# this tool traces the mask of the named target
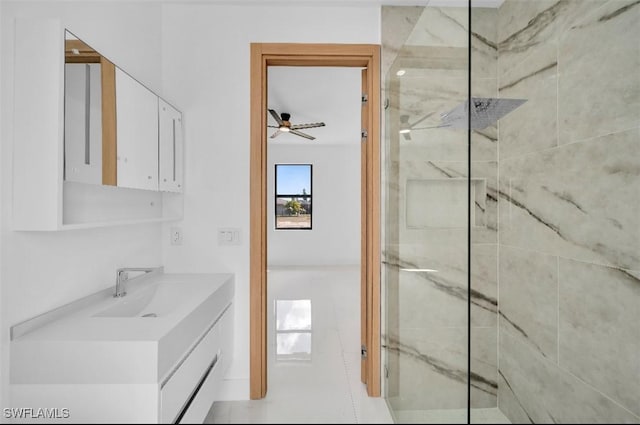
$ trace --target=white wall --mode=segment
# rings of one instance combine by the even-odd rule
[[[9,389],[6,380],[2,378],[5,372],[9,370],[8,356],[5,354],[9,351],[5,349],[5,339],[6,335],[4,318],[2,312],[5,311],[5,299],[3,295],[2,275],[3,265],[3,245],[1,240],[3,209],[2,188],[1,181],[3,174],[3,151],[2,147],[3,133],[3,108],[2,101],[0,100],[0,408],[4,407],[9,393]],[[0,0],[0,56],[2,52],[3,34],[2,28],[3,10],[2,5]],[[2,78],[3,74],[2,70],[1,55],[0,57],[0,98],[3,99],[3,89]],[[4,422],[1,418],[0,422]]]
[[[278,145],[274,142],[269,144],[268,151],[268,237],[268,266],[345,265],[356,265],[360,263],[360,142],[356,139],[353,144],[335,145]],[[313,164],[312,189],[312,230],[275,230],[273,201],[274,187],[274,165],[280,163]],[[354,117],[359,123],[359,117]]]
[[[249,230],[249,163],[250,79],[249,70],[251,42],[366,43],[380,43],[380,6],[330,7],[283,5],[266,7],[199,4],[173,4],[164,6],[162,46],[164,94],[183,109],[186,141],[185,216],[183,224],[183,246],[169,246],[168,225],[163,236],[165,265],[167,271],[227,271],[236,273],[235,345],[234,361],[228,374],[224,396],[233,399],[248,399],[249,357]],[[242,230],[242,245],[221,247],[217,245],[216,230],[220,227],[236,227]]]
[[[114,284],[116,268],[124,266],[159,265],[162,261],[161,226],[157,224],[49,233],[35,232],[15,232],[10,229],[11,198],[12,114],[13,91],[12,87],[13,17],[49,17],[61,19],[64,25],[126,70],[155,90],[161,89],[161,5],[148,3],[129,3],[51,2],[1,2],[0,89],[1,126],[0,131],[1,210],[2,214],[0,240],[2,268],[0,274],[2,311],[0,318],[2,337],[2,369],[0,373],[4,397],[7,393],[8,379],[8,326]],[[6,406],[9,400],[2,396],[2,406]]]

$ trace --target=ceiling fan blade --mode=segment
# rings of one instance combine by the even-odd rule
[[[305,133],[295,130],[291,129],[293,130],[290,130],[290,133],[302,137],[306,138],[310,140],[315,140],[315,137],[309,135]]]
[[[418,124],[422,122],[431,116],[435,114],[435,112],[430,112],[432,113],[429,113],[424,116],[417,121],[409,125],[410,128],[413,128]]]
[[[280,130],[277,130],[277,131],[273,133],[270,137],[272,139],[276,137],[282,133]]]
[[[277,114],[275,110],[271,109],[268,110],[268,111],[279,125],[283,125],[283,121],[279,115]]]
[[[302,124],[292,125],[290,128],[293,130],[305,129],[312,128],[322,127],[326,126],[324,122],[320,122],[318,123],[312,123]]]
[[[275,126],[269,125],[266,127],[271,128],[277,128],[277,129],[281,127],[279,126]]]
[[[408,133],[402,133],[404,137],[405,140],[410,141],[412,140],[410,132],[406,132]]]

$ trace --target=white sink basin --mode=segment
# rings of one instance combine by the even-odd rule
[[[159,283],[136,294],[128,295],[120,298],[117,304],[101,311],[91,317],[140,317],[151,318],[167,316],[174,311],[178,310],[184,300],[190,298],[190,288],[186,285],[179,285],[167,283]]]
[[[173,416],[172,406],[182,407],[214,357],[222,360],[214,373],[220,380],[230,358],[221,348],[222,340],[231,346],[234,287],[234,279],[232,274],[169,274],[159,273],[137,281],[130,281],[127,286],[128,295],[115,299],[111,287],[64,307],[59,311],[55,310],[12,329],[15,336],[11,343],[11,401],[16,406],[63,406],[70,409],[71,417],[64,423],[84,423],[100,421],[110,423],[168,423],[161,415]],[[33,418],[33,422],[53,422],[50,420]],[[153,313],[157,319],[148,319],[141,317]]]
[[[58,384],[65,383],[80,384],[148,384],[157,385],[162,382],[193,344],[233,300],[234,292],[233,274],[159,274],[142,281],[128,283],[126,296],[114,299],[112,286],[95,295],[96,299],[77,308],[70,307],[67,313],[24,333],[12,341],[12,384]],[[148,314],[155,314],[156,319],[142,317]]]

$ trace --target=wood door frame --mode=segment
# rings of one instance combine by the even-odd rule
[[[267,67],[272,66],[307,66],[354,67],[367,69],[368,105],[367,111],[369,127],[364,150],[366,169],[362,171],[367,183],[361,189],[366,207],[360,214],[367,233],[362,235],[366,249],[362,254],[367,263],[361,267],[367,293],[366,299],[361,299],[361,308],[366,307],[367,361],[365,366],[368,396],[379,397],[381,392],[380,345],[381,317],[380,264],[380,123],[380,46],[371,44],[305,44],[283,43],[251,43],[250,86],[251,115],[250,140],[250,372],[250,399],[262,399],[267,393],[267,199]]]

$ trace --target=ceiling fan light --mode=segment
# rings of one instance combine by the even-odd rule
[[[401,69],[396,72],[397,77],[398,76],[402,76],[405,75],[406,71],[407,70]]]
[[[406,128],[399,130],[399,133],[402,134],[406,134],[411,132],[411,129],[409,128]]]
[[[290,128],[285,126],[281,126],[279,129],[280,131],[285,132],[289,132],[290,130]]]

